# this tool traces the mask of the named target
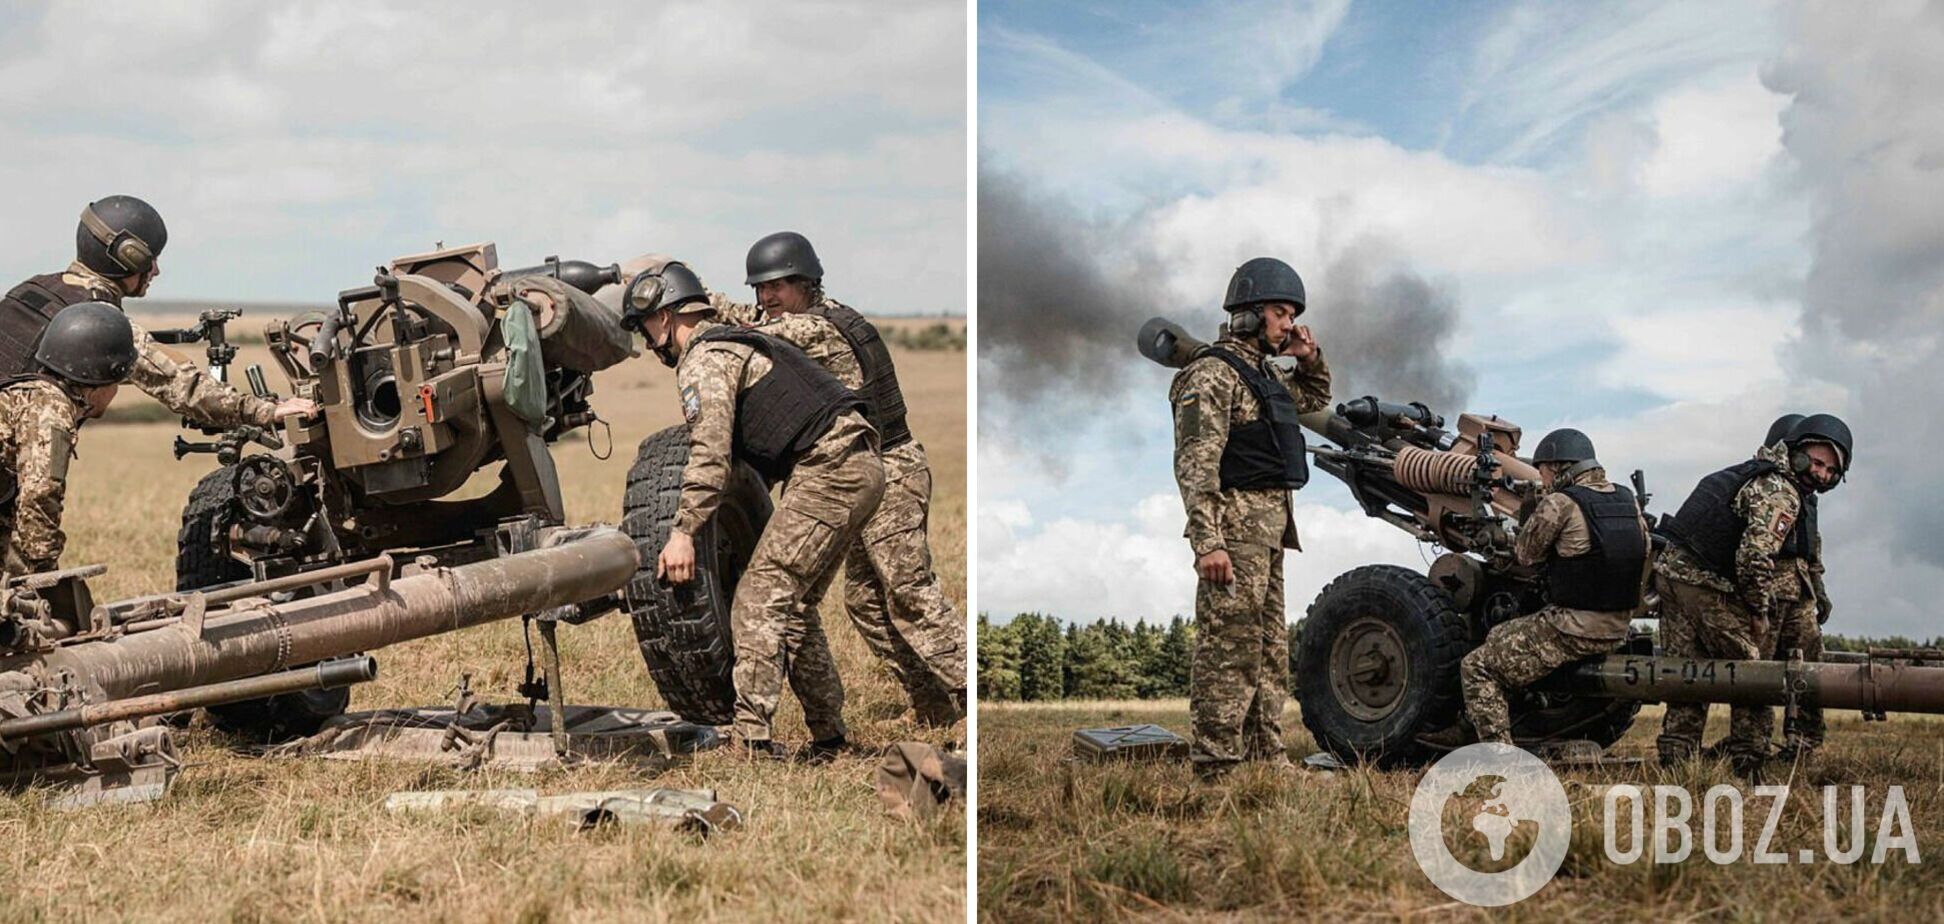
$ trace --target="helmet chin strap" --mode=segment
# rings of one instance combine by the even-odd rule
[[[675,368],[679,361],[679,350],[675,334],[675,316],[673,312],[663,309],[669,318],[665,327],[665,331],[660,343],[650,344],[650,349],[667,368]]]

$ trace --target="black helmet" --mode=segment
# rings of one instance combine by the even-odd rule
[[[1534,452],[1532,459],[1534,464],[1559,462],[1579,463],[1595,459],[1596,455],[1592,441],[1581,431],[1571,428],[1562,428],[1551,432],[1541,439]]]
[[[1257,257],[1246,262],[1236,269],[1229,282],[1224,302],[1225,311],[1235,312],[1263,302],[1285,301],[1294,303],[1300,315],[1306,306],[1305,288],[1299,274],[1285,262],[1271,257]]]
[[[797,275],[813,280],[822,280],[823,269],[810,241],[798,232],[784,231],[765,236],[752,245],[746,258],[747,286]]]
[[[60,310],[43,330],[35,355],[36,362],[43,368],[66,380],[80,385],[97,386],[118,383],[126,379],[137,358],[132,326],[122,311],[105,303],[92,301],[74,304]]]
[[[1804,419],[1805,415],[1794,413],[1790,413],[1777,418],[1771,425],[1762,443],[1764,447],[1772,446],[1788,437],[1792,429]]]
[[[76,237],[77,259],[86,267],[111,279],[148,273],[167,243],[167,231],[160,213],[143,200],[131,196],[113,195],[90,204],[82,211]]]
[[[622,322],[631,328],[638,325],[646,315],[664,309],[673,309],[699,302],[706,306],[709,294],[698,275],[682,262],[669,262],[657,270],[644,271],[631,279],[623,295]]]
[[[1832,444],[1838,451],[1840,468],[1845,475],[1853,464],[1853,447],[1851,431],[1845,422],[1832,414],[1815,414],[1804,418],[1793,427],[1785,440],[1792,449],[1811,442],[1824,442]]]

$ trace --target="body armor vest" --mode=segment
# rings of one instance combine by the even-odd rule
[[[1584,486],[1570,486],[1560,492],[1575,502],[1586,522],[1592,547],[1586,554],[1570,557],[1553,557],[1545,568],[1548,601],[1556,606],[1603,612],[1631,611],[1641,602],[1641,586],[1649,548],[1649,537],[1643,527],[1635,495],[1625,487],[1615,486],[1609,494]]]
[[[1801,502],[1797,521],[1778,554],[1781,558],[1794,558],[1815,561],[1816,537],[1818,528],[1817,519],[1818,495],[1811,493],[1800,493]]]
[[[777,337],[750,330],[716,327],[697,336],[696,341],[724,341],[750,346],[771,360],[772,370],[756,383],[741,390],[737,398],[733,452],[772,483],[787,479],[798,458],[827,433],[838,416],[852,410],[863,410],[866,403],[798,349]]]
[[[64,282],[60,273],[32,277],[16,286],[0,300],[0,378],[31,374],[39,368],[33,357],[44,329],[62,308],[82,302],[97,300],[97,295],[89,289]]]
[[[1740,490],[1754,478],[1782,470],[1776,463],[1762,459],[1750,459],[1704,477],[1666,526],[1666,532],[1707,570],[1732,581],[1736,570],[1735,556],[1747,527],[1746,520],[1734,510],[1734,500]],[[1785,542],[1785,555],[1791,541],[1801,545],[1802,522],[1807,518],[1799,514],[1797,527]]]
[[[866,403],[866,416],[880,435],[881,450],[888,451],[911,441],[912,436],[906,421],[906,407],[889,353],[877,329],[858,312],[847,306],[825,300],[808,312],[829,321],[845,339],[859,364],[863,380],[859,395]]]
[[[1308,469],[1305,437],[1297,420],[1297,405],[1285,386],[1243,358],[1223,348],[1213,347],[1206,354],[1220,359],[1233,368],[1259,403],[1259,416],[1257,420],[1230,429],[1220,464],[1220,484],[1223,489],[1300,489],[1308,482]]]

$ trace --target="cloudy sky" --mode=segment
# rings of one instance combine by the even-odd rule
[[[786,227],[808,233],[824,256],[833,293],[869,312],[961,313],[965,310],[966,8],[963,2],[732,4],[702,2],[518,4],[195,2],[0,4],[0,187],[7,190],[0,235],[0,271],[10,282],[66,264],[80,206],[112,192],[141,195],[165,213],[171,236],[156,297],[319,302],[369,280],[372,267],[390,257],[463,241],[496,240],[503,266],[531,264],[550,254],[609,262],[652,250],[686,255],[709,283],[737,292],[746,247],[760,235]]]
[[[1511,417],[1535,439],[1562,424],[1588,430],[1616,474],[1645,468],[1658,510],[1673,510],[1700,475],[1747,456],[1779,412],[1833,410],[1853,423],[1860,450],[1853,480],[1823,500],[1835,632],[1937,634],[1944,581],[1944,416],[1934,410],[1944,375],[1944,31],[1944,8],[1909,3],[1801,5],[1748,3],[1474,4],[1469,5],[1322,2],[985,4],[979,24],[980,603],[997,620],[1030,609],[1073,618],[1153,618],[1192,612],[1193,579],[1171,472],[1166,372],[1133,353],[1133,331],[1156,313],[1212,335],[1228,273],[1245,258],[1269,253],[1292,261],[1309,283],[1311,323],[1338,373],[1338,400],[1370,393]],[[1306,552],[1287,561],[1292,619],[1330,577],[1366,561],[1420,564],[1436,553],[1355,512],[1342,485],[1322,476],[1297,496]]]

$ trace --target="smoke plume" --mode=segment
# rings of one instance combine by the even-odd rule
[[[1168,263],[1140,233],[1140,216],[1117,225],[1094,221],[1011,175],[982,169],[979,181],[979,331],[982,392],[1041,411],[1043,425],[1072,426],[1079,414],[1141,382],[1144,388],[1158,369],[1135,352],[1133,335],[1141,323],[1157,314],[1178,322],[1197,336],[1212,339],[1224,317],[1219,304],[1230,268],[1189,267]],[[1308,289],[1310,309],[1300,320],[1312,328],[1331,363],[1338,400],[1370,393],[1401,401],[1423,401],[1451,416],[1469,395],[1474,380],[1471,368],[1449,354],[1460,307],[1453,293],[1412,272],[1385,242],[1365,239],[1341,251],[1321,268],[1298,266]],[[1253,255],[1279,253],[1275,242],[1247,241],[1238,243],[1236,263]],[[1191,306],[1177,303],[1169,293],[1186,289],[1208,293]],[[1176,278],[1185,271],[1199,274],[1190,281]]]

